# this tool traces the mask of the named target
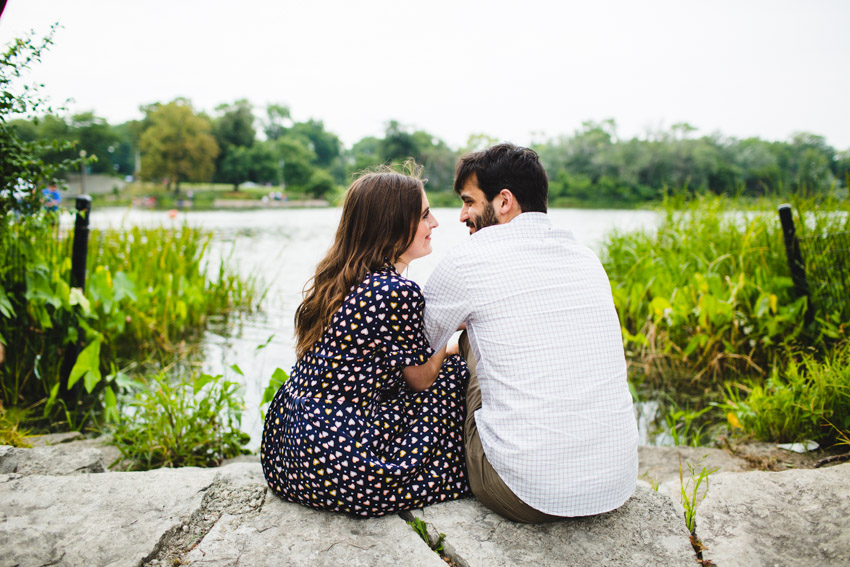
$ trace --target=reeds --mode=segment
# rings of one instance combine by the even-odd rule
[[[212,235],[191,227],[91,231],[85,291],[70,288],[70,235],[60,236],[48,218],[8,218],[0,235],[0,248],[8,260],[0,271],[0,339],[5,345],[5,362],[0,365],[1,402],[7,407],[28,407],[40,404],[49,423],[64,419],[66,427],[79,428],[116,395],[113,383],[119,368],[131,362],[153,361],[159,367],[169,363],[195,334],[200,332],[211,315],[255,308],[255,280],[238,277],[224,262],[210,266],[208,249]],[[87,356],[75,358],[80,351]],[[70,384],[62,382],[71,376]]]
[[[754,204],[722,197],[698,197],[688,202],[680,199],[664,201],[663,218],[657,230],[610,235],[603,247],[602,259],[608,273],[621,323],[632,379],[647,389],[660,391],[677,406],[690,406],[688,425],[706,425],[704,420],[721,415],[717,412],[704,413],[705,408],[724,399],[746,431],[762,438],[776,440],[812,435],[828,436],[826,419],[840,414],[838,430],[850,430],[845,413],[824,409],[850,387],[850,374],[837,372],[838,365],[830,363],[848,342],[848,315],[844,303],[825,303],[809,306],[809,297],[798,297],[791,279],[777,209],[779,202],[762,201]],[[850,228],[850,207],[845,199],[797,199],[793,204],[800,218],[798,231],[803,235],[843,232]],[[800,367],[827,369],[820,374],[833,376],[830,388],[797,387]],[[806,308],[817,310],[810,323],[806,323]],[[747,391],[726,386],[730,383],[743,384]],[[768,400],[774,400],[780,405],[772,408]],[[680,422],[671,414],[666,421]]]

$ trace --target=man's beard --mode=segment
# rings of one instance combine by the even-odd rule
[[[498,224],[494,209],[491,203],[488,202],[481,214],[467,221],[466,225],[472,229],[471,233],[476,232],[486,227]]]

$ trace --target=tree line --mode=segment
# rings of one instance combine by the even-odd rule
[[[168,102],[142,106],[143,119],[112,125],[92,112],[63,116],[55,113],[8,122],[24,142],[57,141],[41,151],[45,163],[67,163],[85,151],[87,172],[139,176],[145,180],[163,182],[176,192],[185,181],[230,183],[236,191],[241,183],[269,184],[321,198],[348,184],[354,173],[376,164],[397,162],[412,157],[425,166],[429,191],[450,192],[458,155],[499,141],[484,135],[471,135],[465,147],[453,148],[436,136],[390,120],[382,137],[366,136],[348,148],[318,120],[295,121],[286,105],[272,104],[260,110],[244,99],[218,106],[212,114],[196,111],[189,100],[181,98]],[[671,193],[698,192],[755,196],[796,192],[822,193],[850,186],[850,150],[836,151],[822,136],[802,131],[787,141],[769,141],[758,138],[735,139],[718,133],[698,136],[694,127],[684,122],[640,137],[619,138],[614,119],[598,122],[588,121],[572,134],[533,142],[550,177],[550,197],[553,204],[630,204],[654,200]]]

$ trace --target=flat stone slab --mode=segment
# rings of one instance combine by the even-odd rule
[[[78,446],[73,443],[65,443],[56,445],[42,446],[31,448],[17,448],[6,446],[0,446],[0,473],[7,474],[16,473],[24,475],[68,475],[105,472],[105,467],[102,450],[94,447]]]
[[[185,469],[161,469],[142,473],[107,473],[70,476],[0,475],[0,566],[38,567],[43,565],[135,567],[157,552],[164,534],[180,528],[201,506],[205,490],[209,488],[217,474],[215,470]]]
[[[395,514],[373,519],[359,519],[337,513],[313,510],[300,505],[286,502],[267,490],[262,511],[254,518],[224,514],[199,544],[190,551],[184,560],[186,565],[196,567],[223,567],[227,566],[266,567],[312,566],[325,567],[347,566],[354,567],[396,567],[402,565],[429,567],[445,567],[446,563],[441,560],[401,517]]]
[[[29,442],[32,447],[40,447],[60,444],[75,441],[83,440],[84,438],[80,432],[73,431],[71,432],[56,433],[50,434],[28,436],[26,440]]]
[[[521,565],[594,567],[603,566],[670,566],[693,567],[696,558],[683,519],[672,502],[641,482],[633,497],[619,509],[603,515],[570,519],[548,524],[531,525],[515,523],[491,512],[473,499],[454,501],[417,510],[413,514],[426,523],[429,536],[435,541],[439,534],[445,534],[443,545],[447,556],[459,567],[504,567]]]
[[[667,482],[679,480],[680,462],[684,479],[689,478],[689,464],[699,470],[704,466],[709,469],[718,468],[720,472],[742,472],[752,470],[751,466],[745,459],[737,457],[722,449],[694,447],[668,447],[642,446],[638,448],[639,460],[639,467],[638,478],[645,480],[654,486],[659,486]]]
[[[752,472],[744,474],[723,473],[711,476],[708,494],[696,511],[696,533],[705,548],[702,556],[720,567],[759,567],[816,565],[820,567],[845,567],[850,564],[850,463],[828,468],[777,472]]]

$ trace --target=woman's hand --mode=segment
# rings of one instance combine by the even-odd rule
[[[402,369],[402,374],[408,386],[413,390],[419,392],[426,390],[433,384],[439,374],[442,363],[446,356],[447,352],[446,346],[436,353],[424,364],[417,366],[409,366]]]

